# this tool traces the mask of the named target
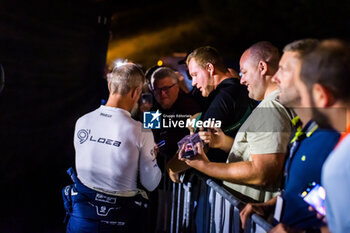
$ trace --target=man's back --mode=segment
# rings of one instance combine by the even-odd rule
[[[153,151],[153,136],[151,131],[142,129],[141,123],[135,121],[130,117],[130,113],[120,108],[102,106],[92,112],[87,114],[79,119],[76,125],[74,141],[76,152],[76,166],[79,179],[86,185],[91,188],[96,188],[111,192],[120,191],[136,191],[137,177],[139,166],[141,182],[147,189],[154,189],[159,182],[160,176],[160,172],[157,166]]]

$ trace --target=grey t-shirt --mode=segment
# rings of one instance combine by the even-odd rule
[[[239,162],[240,161],[251,161],[252,159],[251,154],[261,154],[280,153],[286,153],[288,143],[292,128],[291,120],[293,116],[282,104],[278,102],[278,89],[266,97],[257,107],[247,119],[240,129],[236,136],[228,158],[227,163]],[[276,184],[271,187],[250,186],[234,184],[229,182],[224,182],[225,185],[234,190],[259,202],[267,201],[277,194],[278,187],[280,183],[277,180]]]

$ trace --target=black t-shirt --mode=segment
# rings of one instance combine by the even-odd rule
[[[203,113],[204,112],[208,109],[209,106],[208,99],[207,97],[203,97],[201,92],[195,85],[190,92],[189,94],[194,98],[199,105]]]
[[[215,120],[221,120],[221,128],[227,136],[235,137],[236,134],[240,126],[249,115],[253,109],[257,106],[257,102],[249,98],[247,89],[245,86],[241,85],[239,80],[235,78],[229,78],[222,81],[217,87],[214,91],[212,91],[208,97],[208,101],[210,101],[210,104],[208,108],[202,116],[202,120],[206,120],[210,118],[215,118]],[[218,149],[210,149],[208,154],[209,158],[213,161],[220,162],[225,162],[228,154]],[[241,124],[238,123],[241,121]]]

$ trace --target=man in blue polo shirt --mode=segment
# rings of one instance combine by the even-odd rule
[[[317,218],[315,213],[308,211],[308,205],[299,195],[305,188],[308,184],[313,182],[320,183],[320,179],[322,166],[325,160],[336,144],[340,136],[336,131],[320,129],[316,122],[311,119],[312,115],[310,109],[297,107],[301,106],[300,95],[296,88],[295,83],[299,77],[301,63],[304,56],[315,48],[318,42],[312,39],[305,39],[288,44],[284,49],[284,53],[279,64],[279,69],[274,78],[278,84],[280,92],[280,101],[286,106],[294,109],[299,116],[293,120],[297,129],[288,146],[289,152],[285,166],[283,189],[281,195],[270,200],[264,203],[254,204],[249,204],[241,211],[241,217],[243,228],[245,225],[246,219],[254,212],[264,216],[269,216],[275,209],[274,218],[280,223],[270,232],[288,232],[292,230],[308,230],[319,229],[324,223]]]

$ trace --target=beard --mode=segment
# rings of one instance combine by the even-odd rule
[[[288,108],[299,108],[301,105],[301,99],[300,95],[296,95],[295,93],[284,93],[280,92],[278,98],[279,102],[283,105]]]
[[[301,105],[301,101],[300,97],[294,97],[296,98],[286,99],[280,99],[280,102],[285,106],[288,108],[297,108]]]
[[[323,113],[319,108],[315,107],[315,105],[313,99],[311,99],[312,109],[312,117],[315,122],[321,127],[319,128],[328,129],[333,129],[333,127],[332,127],[328,117],[327,114]]]
[[[313,108],[312,110],[313,120],[315,120],[320,127],[324,129],[331,129],[333,128],[330,123],[328,117],[318,109],[317,108]]]

